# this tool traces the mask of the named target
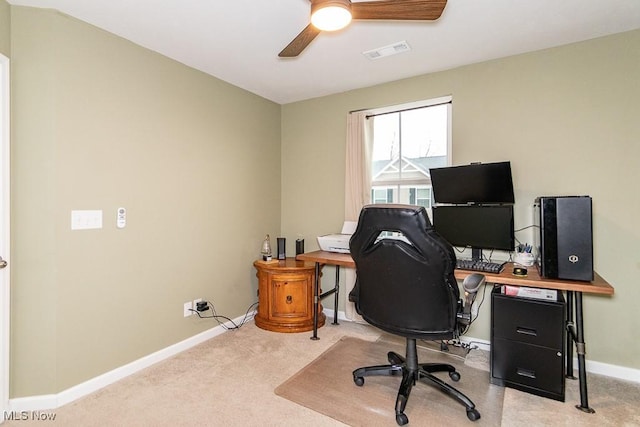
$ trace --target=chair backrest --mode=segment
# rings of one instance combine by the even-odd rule
[[[357,281],[350,298],[356,303],[356,309],[368,323],[388,332],[410,338],[425,339],[445,339],[453,337],[456,329],[456,314],[458,309],[459,291],[454,272],[456,258],[452,246],[435,232],[423,207],[404,205],[382,204],[365,206],[361,211],[357,227],[350,241],[350,251],[356,265]]]

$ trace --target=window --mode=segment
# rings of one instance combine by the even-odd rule
[[[393,203],[393,188],[381,187],[372,188],[372,203]]]
[[[429,168],[450,166],[450,143],[451,97],[424,102],[422,106],[408,105],[398,106],[371,114],[368,119],[372,120],[373,138],[371,198],[372,203],[399,203],[423,206],[430,210],[433,200]]]
[[[414,187],[409,189],[409,204],[423,206],[428,209],[432,208],[431,207],[432,195],[431,187],[427,186],[421,187]]]

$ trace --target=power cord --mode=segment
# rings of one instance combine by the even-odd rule
[[[526,229],[533,228],[540,228],[540,226],[536,224],[531,224],[533,225],[530,225],[517,229],[514,230],[514,233],[522,231]]]
[[[488,262],[492,262],[492,258],[494,251],[494,249],[491,249],[491,250],[488,257],[483,254],[483,258]]]
[[[238,329],[248,322],[253,319],[253,314],[250,314],[253,310],[258,304],[258,302],[255,302],[249,306],[241,322],[237,324],[231,319],[226,316],[217,314],[215,307],[212,302],[206,300],[207,308],[211,308],[213,314],[209,316],[203,316],[199,310],[190,309],[200,318],[204,319],[211,318],[217,321],[222,328],[226,330],[236,330]],[[228,326],[224,323],[231,323],[233,326]],[[226,322],[223,322],[219,319],[222,319]]]
[[[445,340],[441,340],[441,351],[448,351],[448,346],[452,346],[460,348],[464,350],[467,354],[472,350],[479,348],[477,344],[473,342],[462,342],[460,339],[456,338],[455,339]]]

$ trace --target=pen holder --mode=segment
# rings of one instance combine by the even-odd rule
[[[514,261],[517,264],[523,266],[532,266],[534,263],[534,256],[532,253],[526,252],[519,252],[521,253],[516,253]]]

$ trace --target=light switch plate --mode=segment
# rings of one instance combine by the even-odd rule
[[[102,210],[72,210],[71,213],[71,230],[102,229]]]

